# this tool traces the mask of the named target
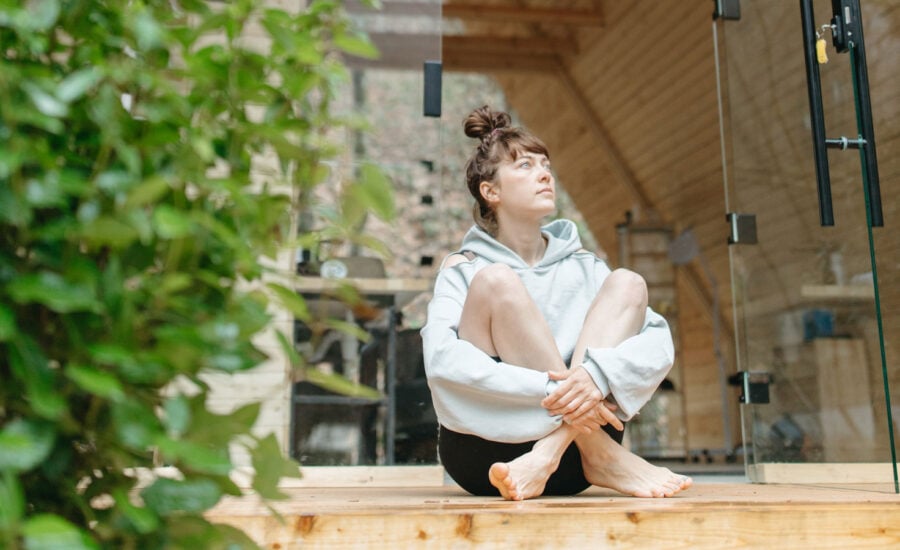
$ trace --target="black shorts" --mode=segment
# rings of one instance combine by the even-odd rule
[[[503,443],[487,440],[477,436],[459,433],[440,426],[439,431],[438,451],[441,463],[450,477],[467,492],[477,496],[500,496],[499,491],[489,482],[489,469],[495,462],[509,462],[531,450],[536,441],[520,443]],[[565,451],[556,472],[551,475],[542,495],[551,496],[574,495],[587,489],[591,484],[585,479],[579,450],[574,442]],[[621,443],[625,433],[607,425],[603,428],[616,442]]]

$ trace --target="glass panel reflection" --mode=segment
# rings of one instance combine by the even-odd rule
[[[873,281],[858,151],[829,152],[835,227],[822,227],[819,222],[800,16],[797,4],[771,0],[742,3],[741,20],[720,24],[728,124],[727,189],[728,211],[757,216],[758,244],[730,246],[740,370],[756,377],[758,391],[768,390],[768,403],[745,394],[743,440],[751,468],[774,463],[891,463],[892,456]],[[883,197],[896,196],[896,174],[900,169],[899,142],[892,129],[897,119],[896,101],[892,101],[900,58],[885,53],[884,46],[898,41],[898,2],[877,2],[863,5]],[[820,66],[827,136],[857,135],[849,56],[835,54],[829,43],[829,63]],[[885,330],[888,376],[895,386],[900,375],[896,352],[900,339],[896,321],[898,303],[896,257],[900,238],[876,227],[877,256],[885,273],[879,289],[884,292]],[[815,2],[817,25],[831,19],[831,2]],[[886,226],[897,219],[896,201],[885,201]]]

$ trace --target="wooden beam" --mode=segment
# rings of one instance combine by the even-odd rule
[[[505,37],[465,35],[448,35],[443,36],[442,48],[444,53],[469,52],[476,52],[482,54],[495,54],[529,56],[535,54],[558,54],[565,55],[578,53],[578,44],[573,38],[569,37],[554,38],[517,36],[513,37]]]
[[[443,5],[443,16],[446,17],[480,21],[493,21],[523,23],[547,23],[586,26],[603,26],[603,17],[598,5],[592,9],[541,8],[520,6],[466,4],[448,3]]]
[[[482,53],[475,51],[449,51],[445,50],[442,55],[443,67],[446,71],[491,73],[510,72],[528,73],[533,72],[553,73],[559,63],[559,56],[551,54],[533,54],[526,57],[492,53]]]

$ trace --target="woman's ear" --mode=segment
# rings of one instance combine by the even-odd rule
[[[499,193],[496,185],[488,181],[482,181],[479,186],[479,191],[484,199],[490,204],[496,203],[499,199]]]

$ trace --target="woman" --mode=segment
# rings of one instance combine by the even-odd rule
[[[460,251],[446,258],[438,275],[423,334],[426,371],[440,425],[439,454],[446,471],[462,488],[475,495],[499,495],[516,501],[542,495],[574,495],[593,484],[640,497],[668,497],[690,486],[691,479],[650,464],[622,447],[623,423],[639,411],[671,368],[674,348],[666,320],[648,308],[646,284],[637,274],[621,269],[611,272],[604,262],[582,248],[574,223],[560,219],[542,227],[542,220],[555,212],[555,183],[546,146],[528,130],[510,126],[510,116],[485,106],[472,112],[464,122],[465,135],[481,140],[465,167],[468,186],[475,200],[476,225],[465,235]]]

